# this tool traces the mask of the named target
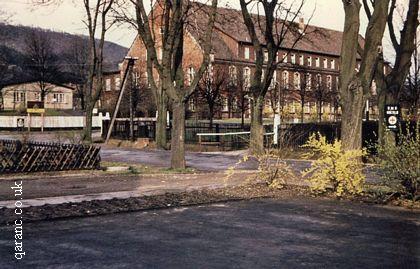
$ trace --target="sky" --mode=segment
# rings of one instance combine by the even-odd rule
[[[83,23],[84,15],[84,10],[81,4],[82,0],[61,0],[61,4],[57,6],[47,7],[37,7],[32,4],[32,0],[0,0],[0,9],[12,15],[11,19],[11,23],[37,27],[77,34],[88,34]],[[342,31],[344,23],[344,12],[341,0],[307,0],[303,9],[303,16],[306,22],[314,11],[310,24],[331,29]],[[128,26],[118,26],[118,28],[114,28],[109,31],[106,38],[108,40],[127,47],[131,45],[135,37],[136,31]],[[219,6],[228,6],[240,9],[238,0],[219,0]],[[363,14],[361,14],[361,23],[360,32],[363,36],[367,25],[367,20]],[[294,0],[286,0],[287,2],[301,2]],[[360,12],[364,12],[362,8]]]

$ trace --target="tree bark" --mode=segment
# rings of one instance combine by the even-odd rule
[[[163,97],[164,92],[157,98],[158,100],[157,101],[158,115],[156,123],[156,133],[155,138],[157,147],[161,149],[167,149],[167,133],[166,129],[167,125],[167,101],[165,97],[164,95]]]
[[[366,101],[363,91],[363,87],[358,83],[354,85],[349,86],[349,93],[345,99],[346,105],[342,105],[341,133],[341,137],[343,148],[347,150],[358,149],[362,149],[362,128],[363,108]]]
[[[303,123],[304,123],[304,101],[305,103],[304,99],[301,99],[301,109],[300,122]]]
[[[342,112],[341,131],[341,139],[344,150],[357,150],[362,148],[362,122],[365,103],[370,94],[371,85],[378,61],[379,57],[378,49],[381,44],[385,28],[388,9],[389,0],[375,1],[373,13],[369,20],[369,23],[365,35],[365,42],[361,59],[360,71],[355,71],[357,54],[359,45],[358,41],[359,37],[360,18],[359,14],[361,5],[359,0],[343,0],[343,4],[345,13],[345,22],[342,41],[341,56],[340,85],[340,92]]]
[[[83,141],[89,144],[92,143],[92,125],[93,111],[93,107],[91,106],[91,102],[88,102],[87,107],[86,105],[85,120],[85,125],[83,137]]]
[[[264,149],[264,135],[263,116],[262,118],[263,111],[263,107],[264,103],[263,98],[259,98],[254,101],[252,101],[251,118],[251,123],[250,146],[250,150],[251,154],[259,155],[259,154],[263,153]]]
[[[173,121],[171,135],[171,169],[185,169],[186,165],[185,158],[185,104],[182,102],[174,102],[172,106],[173,110]]]

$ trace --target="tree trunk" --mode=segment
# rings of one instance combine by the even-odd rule
[[[396,140],[396,137],[394,132],[386,130],[385,113],[384,109],[386,104],[395,104],[395,99],[391,94],[387,94],[386,90],[381,90],[378,95],[378,108],[379,112],[378,127],[378,145],[383,146],[390,143],[395,144]]]
[[[301,99],[301,109],[300,122],[303,123],[304,121],[304,99]]]
[[[251,114],[251,123],[250,146],[250,150],[251,154],[259,154],[263,153],[264,149],[264,138],[263,113],[263,100],[262,98],[258,98],[251,102],[252,107]]]
[[[342,110],[341,129],[341,138],[344,151],[345,150],[354,150],[362,148],[362,121],[365,103],[365,99],[362,86],[359,84],[353,88],[348,90],[348,94],[343,100]]]
[[[318,122],[320,123],[322,120],[322,101],[320,102],[318,102],[317,106]]]
[[[213,120],[214,110],[213,106],[209,106],[209,128],[212,129],[213,129]]]
[[[92,105],[88,103],[86,108],[85,117],[85,123],[84,130],[83,141],[90,144],[91,142],[92,144],[92,123],[93,111],[93,107]]]
[[[156,123],[156,133],[155,138],[157,147],[161,149],[167,149],[167,134],[166,130],[167,122],[167,105],[166,98],[160,97],[157,103],[158,115]]]
[[[173,106],[173,120],[171,136],[171,169],[185,169],[186,165],[185,158],[185,103],[177,101],[173,103],[172,108]]]

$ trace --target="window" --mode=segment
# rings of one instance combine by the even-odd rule
[[[315,59],[315,63],[316,67],[320,67],[320,59],[318,57]]]
[[[319,90],[319,87],[321,87],[322,81],[322,76],[319,74],[317,74],[316,79],[316,85]]]
[[[327,89],[330,91],[332,88],[332,78],[329,74],[327,77],[327,84],[326,82],[327,86]]]
[[[305,113],[310,113],[311,107],[310,101],[309,103],[308,101],[305,105]]]
[[[294,64],[296,63],[296,58],[295,54],[292,54],[291,57],[291,63]]]
[[[283,71],[282,76],[282,80],[283,86],[286,90],[288,88],[289,84],[289,76],[288,71]]]
[[[14,103],[25,102],[26,100],[26,96],[25,92],[21,91],[14,91],[13,95],[14,101]]]
[[[302,54],[299,58],[299,63],[300,65],[304,65],[304,57]]]
[[[54,93],[53,96],[53,102],[56,103],[63,103],[65,102],[64,93]]]
[[[264,54],[264,61],[267,62],[268,62],[268,51],[265,51]]]
[[[116,77],[115,80],[115,90],[118,91],[120,90],[121,82],[120,77]]]
[[[296,90],[300,89],[301,83],[300,78],[300,74],[297,72],[295,72],[294,75],[294,85],[295,89],[298,89]]]
[[[106,79],[106,85],[105,90],[107,91],[111,91],[111,79]]]
[[[34,100],[37,101],[41,101],[41,94],[39,92],[35,92],[34,95]]]
[[[323,64],[323,68],[328,68],[328,60],[325,58],[324,57]]]
[[[210,62],[214,62],[215,58],[215,57],[214,53],[210,53],[209,58],[210,58]]]
[[[245,47],[244,54],[244,58],[246,59],[250,59],[250,51],[249,47]]]
[[[312,87],[312,78],[310,73],[307,73],[306,76],[306,80],[305,84],[306,82],[306,87],[308,91],[311,91]]]
[[[249,67],[245,67],[243,71],[244,86],[247,88],[251,86],[250,85],[251,72]]]
[[[288,61],[287,60],[287,56],[288,56],[286,52],[285,54],[284,52],[283,57],[282,59],[283,63],[287,63]]]
[[[193,67],[189,67],[187,71],[187,85],[190,86],[194,79],[195,75],[195,71]]]
[[[238,83],[237,82],[237,71],[236,66],[230,66],[229,69],[229,74],[230,82],[232,82],[234,84]]]
[[[188,110],[191,111],[195,111],[195,105],[194,98],[191,96],[188,101]]]
[[[295,101],[292,101],[291,106],[290,104],[290,109],[291,113],[296,113],[296,106]]]
[[[272,89],[276,87],[277,77],[277,71],[274,71],[272,79],[270,84],[270,88]]]
[[[307,58],[307,64],[308,66],[312,66],[312,58],[313,57],[309,56]]]
[[[227,98],[222,96],[222,111],[226,112],[229,111],[228,103],[228,99]]]
[[[335,59],[331,60],[331,69],[335,69],[335,60],[333,60]]]

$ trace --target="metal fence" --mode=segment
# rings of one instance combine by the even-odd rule
[[[100,169],[100,147],[77,144],[63,144],[53,143],[31,142],[23,142],[15,140],[0,140],[0,173],[40,172],[51,171],[90,169]]]

